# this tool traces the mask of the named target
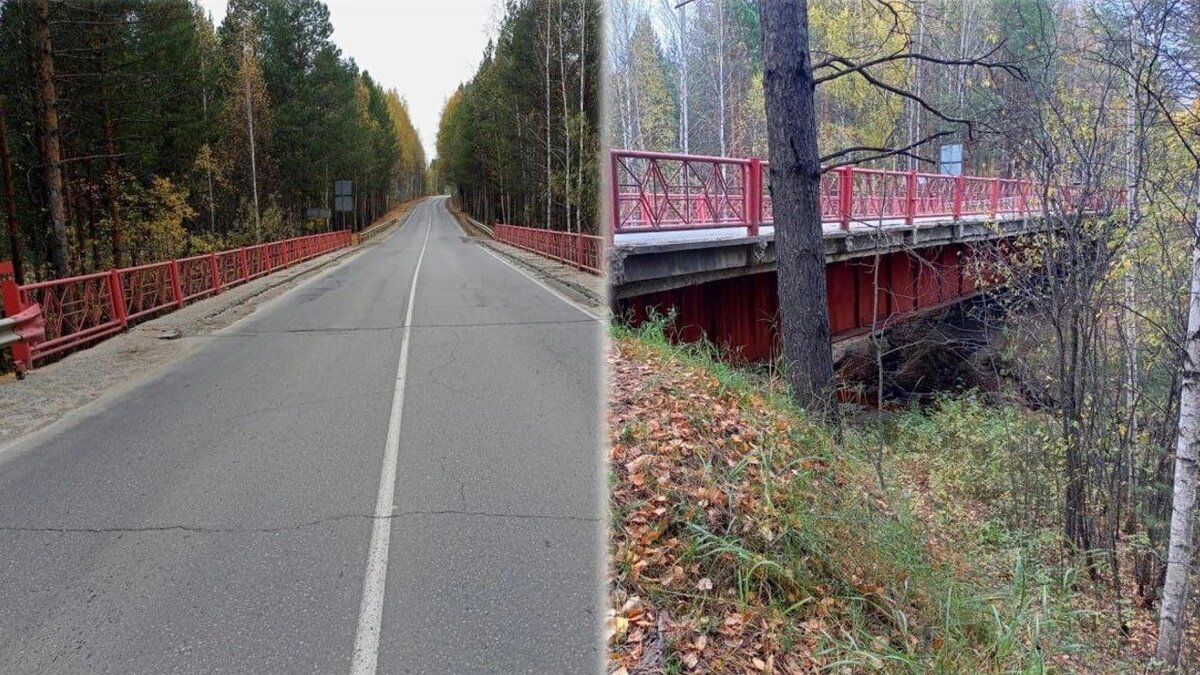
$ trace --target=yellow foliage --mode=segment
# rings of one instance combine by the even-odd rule
[[[131,250],[136,252],[139,260],[145,261],[166,259],[182,255],[186,250],[188,235],[183,225],[184,221],[196,215],[188,203],[188,190],[163,177],[154,177],[148,187],[138,185],[125,190],[123,197],[126,231],[130,239]]]

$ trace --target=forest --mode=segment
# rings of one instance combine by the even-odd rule
[[[587,233],[596,233],[599,192],[599,129],[602,13],[600,0],[508,0],[496,38],[487,45],[478,70],[469,82],[462,84],[446,102],[437,136],[437,158],[432,171],[440,186],[452,190],[460,207],[482,221]]]
[[[938,523],[963,515],[952,504],[972,504],[974,523],[957,534],[962,545],[987,531],[1047,575],[1069,574],[1071,592],[1080,591],[1115,654],[1137,653],[1136,662],[1196,663],[1196,638],[1182,628],[1196,610],[1189,596],[1196,468],[1199,337],[1197,242],[1200,171],[1200,4],[1190,0],[813,0],[808,3],[817,139],[823,164],[847,162],[878,168],[938,171],[941,145],[961,144],[963,173],[1034,179],[1051,231],[989,252],[979,271],[1005,290],[991,299],[1005,310],[986,319],[991,336],[983,354],[964,354],[935,343],[938,334],[918,335],[916,346],[870,339],[863,361],[870,370],[887,359],[920,357],[909,368],[953,367],[971,372],[976,389],[945,391],[896,425],[859,427],[879,488],[897,494],[923,486],[942,504]],[[709,155],[769,157],[763,59],[764,32],[758,4],[747,0],[613,0],[608,34],[610,95],[606,116],[615,147]],[[1080,195],[1120,194],[1118,207],[1100,216],[1087,213]],[[781,359],[778,372],[788,379],[807,377],[812,370]],[[880,364],[870,391],[881,391],[888,375]],[[780,294],[785,328],[790,305]],[[880,393],[875,407],[890,408]]]
[[[398,203],[426,193],[426,158],[401,94],[376,82],[333,42],[329,9],[319,0],[230,0],[224,20],[217,27],[197,3],[186,0],[104,0],[66,3],[52,0],[9,0],[0,7],[0,92],[11,188],[4,200],[11,234],[0,243],[0,259],[16,258],[26,281],[61,277],[331,229],[360,228]],[[332,209],[335,179],[354,181],[353,211],[326,216],[315,209]]]
[[[1085,36],[1071,33],[1063,20],[1100,21],[1105,3],[1088,0],[932,0],[913,2],[816,0],[809,3],[813,60],[830,72],[837,57],[864,61],[902,52],[918,52],[930,60],[890,60],[871,68],[872,76],[915,95],[908,99],[863,78],[838,77],[822,83],[817,97],[819,136],[823,151],[853,147],[904,147],[930,138],[910,152],[876,164],[879,168],[936,170],[939,144],[963,143],[964,172],[985,175],[1016,175],[1035,157],[1020,150],[1012,108],[1032,101],[1036,85],[1092,78],[1083,55],[1068,44]],[[608,121],[614,147],[715,156],[767,157],[767,128],[764,102],[761,31],[758,4],[750,0],[699,0],[684,4],[667,0],[614,0],[610,9]],[[1021,66],[1024,75],[1014,79],[1007,68],[978,68],[967,62],[980,56],[985,64]]]

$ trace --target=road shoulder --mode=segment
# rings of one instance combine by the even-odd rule
[[[23,381],[10,377],[0,381],[0,452],[18,440],[100,402],[119,395],[153,378],[167,366],[180,362],[210,342],[215,334],[226,329],[268,303],[309,281],[335,270],[386,239],[403,225],[402,218],[389,231],[356,247],[335,251],[281,271],[228,289],[219,295],[195,302],[168,314],[134,326],[125,332],[52,363],[30,370]]]
[[[508,262],[540,282],[566,297],[571,301],[588,309],[591,314],[606,314],[608,310],[608,281],[606,277],[589,273],[522,249],[493,240],[484,227],[456,208],[447,203],[448,209],[468,236],[482,246],[499,254]]]

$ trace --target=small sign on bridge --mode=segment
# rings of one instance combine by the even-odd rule
[[[960,144],[947,144],[940,147],[939,170],[941,174],[957,176],[962,174],[962,168],[963,146]]]

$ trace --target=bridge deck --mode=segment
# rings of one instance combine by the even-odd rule
[[[638,232],[624,232],[614,235],[614,246],[634,248],[650,246],[659,247],[677,245],[687,245],[710,242],[719,245],[749,238],[749,228],[742,226],[663,230],[649,230]],[[848,230],[833,222],[823,223],[824,235],[826,239],[877,232],[892,232],[939,227],[959,223],[981,223],[1019,220],[1023,214],[1015,213],[1000,213],[995,216],[983,215],[965,215],[957,219],[944,216],[915,219],[911,225],[902,218],[852,222]],[[774,225],[761,225],[758,236],[770,239],[774,238]]]
[[[746,227],[729,227],[627,232],[615,234],[608,262],[613,298],[630,297],[729,278],[774,270],[776,255],[774,226],[760,226],[758,236],[750,236]],[[824,240],[826,260],[833,263],[906,251],[935,251],[944,247],[966,245],[1042,231],[1045,225],[1042,219],[1015,212],[994,215],[964,215],[957,219],[947,216],[918,218],[910,225],[902,218],[855,222],[846,230],[833,223],[826,223]]]

